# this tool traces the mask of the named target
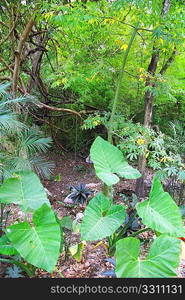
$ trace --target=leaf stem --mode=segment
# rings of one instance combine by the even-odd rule
[[[58,273],[61,277],[61,278],[65,278],[65,277],[62,273],[62,272],[57,269],[57,266],[54,270],[54,272]]]
[[[134,237],[138,235],[143,232],[150,230],[151,230],[151,228],[147,228],[149,227],[145,228],[133,233],[130,235],[128,236],[130,237]]]
[[[135,26],[132,27],[135,29],[133,29],[131,37],[127,48],[124,54],[123,59],[121,70],[120,70],[117,83],[114,100],[113,99],[113,104],[110,118],[108,126],[108,142],[110,142],[112,144],[113,126],[116,112],[118,104],[119,97],[121,85],[126,64],[129,52],[133,43],[138,30],[138,27],[139,23]],[[104,195],[108,197],[110,197],[111,191],[111,187],[110,187],[105,184],[104,183],[103,191]]]
[[[116,242],[120,239],[121,239],[124,234],[125,234],[127,230],[131,225],[135,218],[137,214],[137,210],[130,218],[127,224],[124,224],[126,225],[122,228],[120,230],[116,238],[116,239],[115,243]]]
[[[117,107],[118,103],[119,97],[120,92],[121,84],[123,77],[124,71],[126,64],[129,52],[130,52],[132,44],[133,44],[134,40],[138,30],[138,24],[134,27],[129,43],[127,48],[124,54],[123,59],[121,70],[120,69],[117,85],[115,95],[113,102],[113,105],[111,115],[109,122],[108,131],[108,140],[111,144],[112,142],[112,134],[113,124]]]
[[[3,229],[3,224],[4,210],[5,205],[2,203],[0,203],[0,236],[2,236],[3,232],[2,227]]]

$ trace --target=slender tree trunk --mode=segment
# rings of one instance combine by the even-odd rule
[[[27,85],[27,89],[28,93],[30,93],[32,89],[36,88],[39,85],[40,73],[41,64],[43,56],[44,51],[42,50],[45,48],[47,41],[47,34],[43,33],[45,34],[39,34],[34,37],[33,38],[36,46],[40,47],[40,50],[38,50],[30,56],[31,61],[32,65],[30,74],[30,78]],[[30,51],[33,49],[29,49]]]
[[[16,95],[17,87],[19,78],[20,66],[22,58],[22,54],[24,45],[34,24],[34,20],[32,17],[27,24],[20,38],[17,49],[15,53],[15,62],[13,74],[12,81],[12,92],[14,96]]]
[[[154,48],[153,49],[153,55],[152,55],[150,63],[148,67],[148,71],[149,75],[146,81],[146,82],[145,86],[148,88],[145,93],[145,107],[144,122],[144,126],[149,128],[151,126],[153,109],[153,96],[152,92],[150,88],[153,88],[155,84],[151,78],[151,77],[155,75],[159,58],[159,51]],[[144,182],[146,163],[146,159],[144,155],[140,155],[138,165],[139,170],[142,175],[142,177],[138,178],[136,182],[136,193],[138,197],[143,197],[144,195]]]
[[[153,52],[148,69],[148,74],[149,74],[146,80],[145,87],[146,85],[147,89],[145,93],[145,104],[144,123],[144,127],[149,128],[150,128],[152,122],[153,106],[153,95],[152,90],[156,85],[152,77],[154,77],[155,76],[159,60],[160,54],[160,50],[154,46],[153,47]],[[144,155],[141,155],[139,158],[138,167],[142,176],[143,177],[138,178],[136,182],[136,193],[138,197],[143,197],[144,195],[144,183],[145,175],[146,163],[146,159]],[[170,0],[164,0],[163,2],[163,6],[161,14],[163,18],[166,16],[169,10],[170,6]],[[165,64],[165,68],[164,68],[160,71],[162,71],[161,75],[165,72],[173,60],[172,61],[168,61],[168,64]]]

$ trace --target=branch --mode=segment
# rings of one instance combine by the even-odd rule
[[[44,123],[45,123],[54,128],[58,130],[62,131],[66,133],[69,131],[67,130],[65,130],[61,128],[46,120],[42,118],[38,117],[32,113],[30,111],[29,114],[30,114],[36,119],[43,122]]]
[[[0,62],[5,65],[5,68],[4,69],[7,70],[9,70],[13,75],[13,71],[11,67],[11,66],[8,65],[2,57],[0,57]],[[1,70],[5,71],[3,69]]]
[[[163,75],[171,64],[172,64],[175,58],[176,53],[177,55],[177,51],[176,47],[175,47],[172,54],[168,59],[161,69],[159,73],[159,74]]]
[[[34,37],[35,36],[39,35],[43,33],[45,33],[49,30],[40,30],[42,31],[35,32],[31,34],[30,33],[30,38]]]
[[[13,65],[7,66],[9,65],[5,66],[4,68],[0,69],[0,73],[1,73],[7,70],[8,69],[13,67]]]
[[[46,51],[46,56],[48,60],[50,66],[52,70],[52,72],[55,72],[55,70],[53,66],[49,57],[48,53]]]
[[[72,114],[74,114],[81,118],[80,112],[79,114],[77,111],[75,111],[70,109],[62,108],[58,108],[51,106],[49,106],[45,104],[40,102],[40,103],[36,105],[40,108],[45,108],[52,111],[59,111],[68,112]]]
[[[110,19],[114,20],[123,24],[131,27],[135,29],[137,29],[137,31],[145,31],[152,32],[154,31],[146,28],[138,27],[138,28],[132,24],[127,23],[118,19],[116,19],[113,17],[99,17],[99,18],[103,19],[101,18],[106,19]]]
[[[5,41],[9,40],[8,39],[11,35],[15,28],[18,18],[18,16],[16,16],[16,19],[11,29],[8,34],[8,35],[4,38],[5,39],[0,42],[0,47]]]
[[[168,12],[170,8],[170,0],[164,0],[163,3],[162,16],[165,16]]]
[[[5,66],[6,67],[0,70],[1,72],[7,70],[9,70],[13,75],[13,68],[12,70],[11,66],[8,65],[2,57],[0,57],[0,62],[2,62]],[[18,89],[22,94],[26,94],[26,89],[25,89],[23,81],[21,77],[19,76],[18,80],[19,80],[21,84],[21,89],[19,86]],[[10,79],[12,78],[6,77],[9,78],[10,82],[12,80]]]
[[[0,76],[0,81],[6,81],[4,80],[8,81],[11,81],[11,78],[7,76]]]
[[[0,24],[5,27],[8,28],[8,27],[4,22],[0,20]]]
[[[6,8],[9,13],[11,13],[9,3],[5,0],[3,1]]]
[[[12,84],[12,91],[15,96],[16,93],[18,80],[19,74],[20,65],[21,61],[21,57],[23,49],[23,47],[27,39],[32,28],[34,24],[34,20],[32,17],[27,24],[20,38],[16,53],[15,60],[15,64],[13,73]]]

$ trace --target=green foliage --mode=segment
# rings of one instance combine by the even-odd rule
[[[14,171],[30,170],[34,170],[40,175],[47,178],[54,166],[53,162],[48,162],[44,159],[43,155],[51,146],[52,142],[51,138],[45,138],[40,130],[35,126],[29,128],[23,123],[18,120],[18,115],[12,109],[12,105],[24,105],[29,103],[26,103],[30,101],[34,102],[34,99],[21,98],[9,99],[9,96],[5,89],[8,85],[2,85],[0,97],[1,97],[0,110],[0,135],[1,139],[0,146],[0,174],[1,180],[10,176],[11,176]]]
[[[19,129],[24,128],[24,124],[23,124],[17,120],[16,119],[16,114],[11,112],[10,110],[6,109],[7,110],[0,108],[0,124],[1,138],[5,132],[15,132]]]
[[[170,132],[168,138],[169,147],[173,149],[171,150],[173,153],[181,155],[184,160],[185,158],[185,128],[183,122],[177,121],[173,122],[170,122]]]
[[[122,125],[123,126],[114,131],[115,136],[117,140],[117,145],[123,153],[129,160],[134,161],[138,159],[139,155],[143,155],[146,157],[148,166],[153,168],[155,170],[163,170],[168,171],[168,167],[183,168],[183,151],[179,149],[183,146],[183,138],[181,142],[174,136],[167,135],[158,130],[154,131],[153,129],[145,128],[140,124],[135,124],[130,121],[126,121],[123,119]],[[172,175],[169,169],[168,176]]]
[[[16,114],[9,109],[4,103],[1,103],[0,108],[0,135],[1,139],[5,137],[8,134],[17,134],[18,131],[26,127],[25,126],[25,125],[17,120],[17,118]]]
[[[131,120],[126,120],[121,114],[117,113],[115,121],[113,125],[113,133],[115,142],[117,146],[129,161],[137,162],[140,155],[144,155],[148,166],[157,171],[159,177],[165,185],[165,187],[172,197],[176,200],[179,205],[183,204],[185,199],[184,190],[185,168],[184,159],[184,127],[182,122],[178,121],[179,122],[170,123],[168,127],[168,132],[165,134],[158,130],[156,125],[157,132],[154,129],[145,128],[139,123],[134,124]],[[89,116],[84,122],[83,128],[89,129],[94,126],[103,125],[108,129],[109,114],[98,116],[98,123],[95,124],[95,119],[97,123],[96,115]]]
[[[0,238],[0,254],[9,255],[7,256],[18,254],[31,265],[36,267],[45,269],[49,272],[52,272],[57,262],[62,244],[63,241],[62,236],[62,230],[59,223],[58,223],[54,213],[51,208],[43,187],[37,175],[31,172],[21,172],[14,174],[14,177],[7,179],[0,188],[0,203],[14,203],[19,205],[26,214],[31,210],[33,213],[31,224],[28,221],[26,217],[24,222],[16,224],[16,223],[6,228],[2,229],[7,233]],[[6,261],[10,263],[13,263],[21,267],[30,276],[32,273],[24,264],[16,260],[0,258],[1,261]]]
[[[184,67],[184,28],[185,22],[183,1],[172,0],[169,11],[165,16],[165,21],[161,13],[163,1],[159,0],[145,1],[136,0],[100,1],[76,1],[67,4],[63,1],[41,1],[37,2],[38,8],[35,27],[24,46],[22,55],[25,59],[21,63],[19,84],[21,88],[29,86],[29,79],[34,67],[35,58],[42,48],[43,54],[39,62],[39,71],[34,78],[39,78],[39,89],[31,91],[37,95],[47,85],[46,92],[54,91],[53,95],[43,93],[48,102],[88,113],[89,108],[98,111],[96,115],[87,118],[82,129],[93,129],[102,124],[106,126],[115,92],[117,79],[120,72],[123,54],[128,47],[130,33],[139,21],[139,26],[124,74],[124,79],[120,83],[119,114],[114,120],[113,129],[116,142],[119,150],[99,137],[95,140],[91,149],[91,158],[94,163],[97,176],[106,184],[110,186],[119,182],[119,176],[128,179],[137,179],[141,175],[138,171],[127,164],[125,158],[131,161],[137,160],[139,155],[145,155],[149,166],[160,171],[162,175],[173,179],[173,184],[180,181],[183,189],[185,176],[184,165],[184,126],[182,132],[176,130],[171,133],[171,139],[159,131],[149,130],[144,129],[139,123],[135,124],[126,120],[131,118],[136,122],[143,122],[144,102],[145,93],[149,90],[154,98],[154,123],[167,132],[168,123],[178,118],[183,123],[185,119]],[[43,160],[42,154],[51,146],[51,139],[46,138],[35,128],[27,129],[25,125],[20,122],[12,108],[14,104],[21,104],[23,99],[16,99],[8,100],[9,96],[3,90],[9,85],[3,84],[0,88],[1,97],[0,110],[0,163],[1,181],[18,171],[27,170],[33,170],[47,178],[52,165]],[[155,273],[160,277],[175,276],[174,270],[177,265],[178,250],[177,239],[167,236],[156,239],[146,262],[138,259],[138,242],[130,238],[118,242],[120,247],[127,248],[127,244],[133,244],[134,263],[128,262],[128,268],[124,265],[128,258],[120,261],[117,271],[119,276],[146,276],[153,277]],[[0,61],[0,68],[3,75],[0,79],[12,76],[12,66],[18,42],[18,38],[24,30],[26,23],[35,11],[36,5],[33,1],[20,1],[17,6],[12,1],[7,1],[8,10],[0,3],[1,12],[0,21],[2,26],[1,31],[1,39],[2,57]],[[143,220],[151,229],[171,235],[183,234],[179,214],[173,201],[168,194],[164,193],[160,181],[154,180],[149,199],[137,205],[137,209]],[[74,130],[70,130],[67,125],[67,132],[61,134],[62,141],[70,140],[71,149],[77,150],[89,136],[83,137],[83,132],[77,134],[78,128],[76,123],[74,144]],[[147,70],[154,50],[160,51],[156,74],[153,75]],[[12,20],[12,10],[16,21],[16,27],[10,39],[9,37]],[[19,205],[24,198],[15,193],[18,200],[9,199],[5,197],[7,203],[18,201]],[[39,52],[35,48],[35,36],[48,43],[38,44]],[[56,118],[48,116],[56,121],[59,128],[63,129],[62,118]],[[29,113],[29,109],[25,105],[17,107],[19,111]],[[32,208],[38,212],[40,208],[31,201]],[[14,188],[14,180],[9,184],[5,181],[9,189]],[[34,231],[32,226],[26,221],[30,234]],[[90,218],[98,217],[92,208]],[[107,206],[114,207],[108,198],[105,202]],[[102,203],[98,203],[95,212],[100,211]],[[9,191],[2,190],[5,196],[9,197]],[[167,254],[160,252],[168,246]],[[145,84],[149,81],[153,84],[149,87]],[[103,210],[105,220],[108,212]],[[55,97],[58,91],[60,102]],[[155,264],[162,266],[157,271]],[[26,256],[22,245],[18,245]],[[15,236],[12,232],[13,239],[17,246]],[[49,270],[54,263],[46,266]],[[23,191],[18,184],[18,192]],[[170,266],[168,254],[172,258]],[[108,227],[108,234],[113,230]],[[72,129],[74,121],[71,117]],[[88,228],[88,220],[84,217]],[[157,257],[153,256],[153,252],[157,253]],[[138,272],[140,265],[142,273]],[[122,262],[124,267],[119,269]],[[35,31],[39,28],[39,34]],[[107,114],[101,114],[105,110]],[[22,224],[11,225],[17,226]]]
[[[55,176],[54,181],[56,182],[60,182],[61,180],[61,174],[59,174]]]
[[[46,205],[48,204],[44,204],[34,212],[33,217],[33,226],[31,227],[29,223],[25,222],[9,226],[6,230],[6,234],[8,238],[12,243],[15,248],[23,258],[31,264],[39,268],[43,268],[49,272],[52,272],[57,262],[59,254],[60,248],[61,234],[59,225],[56,220],[55,216],[52,210]]]
[[[81,128],[84,130],[90,129],[94,129],[95,128],[99,125],[103,123],[102,116],[98,115],[100,114],[96,114],[94,115],[90,115],[85,119],[83,120],[83,124]]]
[[[60,226],[65,229],[72,230],[72,220],[70,216],[64,216],[60,221]]]
[[[118,175],[127,179],[136,179],[140,177],[141,175],[138,170],[135,169],[128,164],[125,160],[121,152],[117,148],[106,141],[100,137],[97,137],[92,146],[91,145],[90,156],[92,161],[93,161],[96,173],[97,176],[104,182],[109,186],[115,184],[119,181],[119,177],[116,175]]]
[[[176,268],[178,267],[179,261],[180,242],[178,239],[163,235],[155,239],[146,258],[141,260],[139,257],[140,243],[138,239],[130,237],[124,239],[117,242],[116,249],[116,273],[117,277],[126,278],[132,278],[130,277],[139,278],[161,278],[176,277]]]
[[[0,253],[4,255],[14,255],[18,254],[17,250],[13,247],[6,234],[4,234],[4,235],[0,237]]]
[[[37,128],[31,127],[33,128],[30,128],[21,132],[20,135],[20,140],[19,142],[20,144],[18,149],[16,149],[17,151],[22,153],[27,152],[29,155],[33,155],[39,152],[45,153],[50,148],[52,141],[52,140],[50,137],[46,138],[42,136],[42,135]]]
[[[120,111],[126,116],[137,114],[139,119],[138,110],[143,109],[143,98],[145,91],[145,79],[150,75],[147,71],[148,65],[153,49],[154,44],[160,51],[160,58],[158,71],[156,75],[153,79],[159,85],[152,89],[156,99],[157,109],[157,114],[155,118],[162,113],[167,114],[164,103],[174,107],[183,84],[182,77],[183,46],[184,40],[183,34],[184,22],[184,17],[183,6],[173,2],[170,9],[169,14],[165,16],[165,23],[161,15],[162,1],[114,1],[110,3],[101,0],[96,2],[87,1],[85,5],[75,2],[72,6],[61,3],[43,4],[44,10],[40,18],[43,23],[48,22],[50,27],[50,37],[57,42],[55,48],[52,42],[49,45],[48,55],[56,68],[55,73],[51,72],[50,68],[44,68],[48,84],[65,89],[69,89],[78,95],[78,103],[82,104],[91,104],[98,108],[110,109],[115,89],[115,83],[121,63],[121,57],[127,46],[131,28],[139,19],[141,26],[135,42],[135,46],[131,51],[131,55],[125,75],[125,80],[121,83]],[[179,60],[174,61],[174,67],[170,68],[164,76],[159,73],[161,69],[173,52],[174,47],[180,50],[178,54]],[[183,112],[180,117],[183,118]]]
[[[184,220],[185,216],[185,206],[183,205],[182,205],[179,207],[181,216]]]
[[[2,154],[5,155],[6,160],[4,166],[4,176],[8,178],[8,173],[12,173],[14,171],[29,170],[33,170],[43,177],[47,178],[54,167],[54,163],[46,161],[43,155],[51,146],[51,138],[45,138],[39,133],[35,127],[28,129],[20,131],[17,136],[9,136],[6,138],[4,138],[3,149]]]
[[[185,234],[183,227],[183,225],[178,206],[175,203],[171,197],[168,193],[164,192],[163,188],[158,178],[155,176],[150,192],[149,199],[137,204],[136,208],[138,215],[142,218],[142,222],[147,226],[156,231],[161,233],[165,233],[171,236],[179,237],[180,236],[184,236]]]
[[[24,212],[33,211],[37,209],[44,203],[46,203],[49,207],[50,205],[46,193],[37,175],[32,172],[28,171],[24,171],[24,172],[15,173],[12,177],[5,180],[3,184],[0,187],[0,202],[3,203],[9,204],[11,203],[18,204]]]
[[[118,148],[122,151],[124,156],[130,161],[136,161],[140,155],[144,155],[146,157],[148,166],[152,167],[155,170],[163,169],[170,164],[175,166],[176,164],[183,166],[179,155],[183,155],[183,143],[184,145],[183,134],[184,130],[182,125],[180,125],[181,129],[179,138],[176,134],[167,135],[158,130],[156,131],[150,128],[146,128],[139,123],[135,123],[131,120],[127,120],[124,116],[117,112],[113,127],[113,134]],[[82,128],[85,129],[89,129],[97,127],[99,125],[104,125],[108,131],[109,114],[97,115],[96,114],[90,116],[84,120]]]
[[[71,246],[68,248],[69,254],[75,259],[76,259],[77,262],[80,262],[82,260],[83,252],[84,249],[86,245],[86,243],[87,242],[83,241],[79,243]]]
[[[184,86],[183,82],[184,48],[184,7],[180,1],[171,1],[170,9],[164,21],[161,12],[163,3],[161,0],[153,1],[113,1],[109,2],[101,0],[99,1],[88,1],[84,4],[80,1],[74,1],[72,5],[59,1],[50,1],[46,3],[39,1],[36,23],[39,32],[47,32],[48,39],[46,45],[39,45],[45,52],[47,48],[47,55],[43,55],[39,70],[48,89],[54,91],[51,101],[55,104],[70,108],[85,109],[90,105],[98,109],[110,111],[115,90],[115,85],[121,64],[122,56],[128,45],[131,30],[139,21],[140,23],[137,36],[134,43],[121,86],[119,111],[126,117],[135,116],[135,120],[141,122],[143,118],[143,100],[146,89],[145,83],[147,78],[150,77],[155,86],[150,89],[155,98],[155,106],[154,123],[161,124],[173,120],[177,115],[183,122],[184,118]],[[23,32],[26,21],[33,11],[35,4],[29,1],[26,6],[19,2],[19,8],[15,7],[21,16],[17,21],[17,33]],[[10,39],[6,39],[9,26],[2,26],[2,40],[3,57],[8,66],[13,51],[12,46],[17,46],[16,36],[11,43]],[[153,51],[153,46],[160,51],[158,68],[155,77],[148,73],[148,67]],[[29,56],[25,53],[25,66],[33,67],[31,62],[36,52],[33,35],[27,42],[25,49],[30,48]],[[11,16],[8,10],[2,8],[2,14],[0,20],[6,24],[11,24]],[[177,49],[175,61],[170,65],[165,73],[161,75],[161,70],[171,57],[174,49]],[[20,71],[26,87],[29,80],[29,74],[22,68]],[[65,102],[66,91],[75,96],[70,103]],[[61,103],[54,97],[61,89]],[[8,76],[11,71],[7,69],[2,74]],[[4,62],[0,61],[0,69],[4,67]],[[38,91],[32,90],[35,95]]]
[[[123,222],[125,218],[125,210],[123,206],[119,205],[113,205],[112,201],[106,197],[101,193],[100,193],[92,199],[89,203],[85,211],[84,217],[82,222],[80,231],[81,235],[81,239],[89,241],[98,240],[109,236],[115,232]]]
[[[102,239],[107,237],[109,244],[109,254],[113,256],[116,246],[116,276],[125,278],[132,277],[176,277],[176,269],[179,263],[180,251],[180,242],[178,237],[184,237],[185,233],[179,208],[169,194],[163,190],[160,180],[155,175],[149,196],[149,200],[138,202],[136,198],[128,209],[132,210],[136,208],[137,213],[143,224],[148,226],[148,228],[143,228],[126,237],[128,229],[133,223],[136,214],[135,211],[128,221],[127,219],[126,208],[121,205],[113,205],[112,200],[108,199],[104,194],[100,193],[91,200],[85,210],[83,219],[80,227],[81,239],[89,241]],[[118,162],[117,168],[122,162],[122,158],[120,161],[120,151],[109,143],[98,137],[93,144],[91,148],[91,158],[95,163],[95,170],[98,177],[99,175],[99,168],[96,167],[96,161],[94,157],[98,159],[99,164],[101,167],[101,157],[106,164],[112,163],[112,158]],[[138,257],[140,245],[139,239],[133,238],[148,229],[155,231],[153,232],[160,236],[153,242],[149,253],[146,258],[142,260]],[[105,183],[110,177],[110,172],[104,172],[103,177]],[[101,144],[95,147],[97,140]],[[101,147],[105,147],[102,153]],[[111,159],[109,151],[111,153]]]

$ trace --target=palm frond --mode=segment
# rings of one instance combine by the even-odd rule
[[[38,157],[32,157],[30,160],[30,162],[34,171],[39,175],[44,178],[49,178],[49,177],[54,169],[55,168],[55,164],[54,162],[45,160],[46,159],[40,156],[36,156]]]
[[[1,152],[0,153],[0,181],[2,184],[3,180],[4,180],[12,176],[12,173],[15,172],[14,165],[14,159],[11,158],[13,157],[5,153]]]
[[[25,130],[20,133],[20,151],[25,151],[29,154],[31,155],[35,153],[42,152],[44,153],[51,147],[52,143],[52,139],[49,137],[43,137],[41,134],[37,133],[35,129],[34,128],[30,128],[30,129]]]
[[[12,158],[12,169],[14,169],[14,173],[16,171],[28,170],[32,170],[32,166],[30,161],[29,158],[23,157],[21,157],[17,156],[16,158],[15,156],[13,160]]]
[[[26,128],[26,127],[23,123],[19,122],[16,118],[16,115],[12,112],[8,110],[0,110],[0,130],[5,131],[13,132],[17,131],[17,130],[22,128]]]
[[[5,82],[7,83],[0,84],[0,94],[6,94],[7,92],[6,93],[7,88],[11,85],[10,84],[9,82]]]
[[[1,99],[0,104],[0,139],[1,137],[0,146],[0,179],[10,177],[13,172],[23,170],[33,170],[39,175],[43,177],[48,177],[51,173],[54,167],[54,163],[46,161],[43,157],[39,156],[40,153],[44,153],[51,147],[52,143],[52,139],[49,137],[44,137],[41,131],[36,127],[27,128],[27,126],[21,122],[17,121],[16,114],[12,110],[14,104],[19,104],[23,105],[29,101],[33,103],[36,99],[34,98],[22,97],[14,99],[9,99],[9,96],[6,90],[9,85],[8,83],[0,85],[0,95]]]
[[[0,177],[4,179],[11,177],[14,172],[18,171],[27,170],[31,170],[37,173],[40,177],[44,178],[48,178],[51,174],[55,167],[55,166],[54,162],[44,160],[46,159],[40,156],[36,157],[29,158],[17,157],[11,158],[11,162],[9,159],[9,161],[7,160],[5,164],[0,164]]]
[[[7,97],[3,97],[5,98],[1,100],[0,105],[0,109],[2,109],[2,108],[10,106],[14,104],[21,104],[19,105],[23,104],[22,105],[29,103],[27,102],[31,103],[35,103],[37,102],[36,98],[32,97],[21,97],[9,100],[11,99],[8,99],[7,101]]]
[[[6,109],[6,108],[15,104],[18,104],[23,105],[28,103],[32,103],[34,104],[38,103],[38,101],[36,97],[30,96],[19,97],[17,98],[11,99],[12,96],[7,92],[7,89],[10,85],[10,83],[6,83],[4,84],[0,84],[0,94],[1,98],[0,105],[0,109]]]

